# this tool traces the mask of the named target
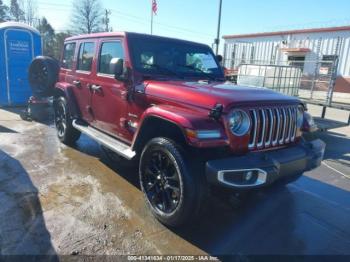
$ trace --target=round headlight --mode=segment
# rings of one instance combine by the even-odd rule
[[[303,106],[299,106],[298,108],[297,117],[297,127],[300,128],[303,126],[304,118],[304,110]]]
[[[248,115],[245,111],[239,110],[233,110],[229,117],[229,126],[231,130],[232,133],[237,136],[242,136],[248,133],[251,124],[250,119]]]

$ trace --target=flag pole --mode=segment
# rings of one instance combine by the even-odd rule
[[[154,13],[153,8],[153,0],[151,0],[151,35],[153,35],[153,17]]]

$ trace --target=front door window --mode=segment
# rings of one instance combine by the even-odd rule
[[[101,74],[112,75],[115,73],[111,71],[111,61],[115,58],[120,58],[124,59],[124,52],[122,46],[120,42],[103,42],[101,48],[99,62],[99,67],[98,72]]]

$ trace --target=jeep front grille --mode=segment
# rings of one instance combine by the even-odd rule
[[[256,109],[249,110],[252,126],[251,124],[249,147],[250,150],[257,150],[284,145],[295,141],[297,129],[297,106],[287,106],[285,107],[276,107]]]

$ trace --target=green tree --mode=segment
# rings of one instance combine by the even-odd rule
[[[43,17],[40,22],[38,27],[37,28],[38,30],[41,34],[43,41],[43,54],[45,55],[54,57],[55,36],[55,32],[53,28],[50,24],[45,17]]]
[[[8,14],[9,10],[8,6],[5,5],[2,0],[0,0],[0,22],[4,22],[8,20],[9,20],[9,16]]]
[[[43,55],[52,57],[56,59],[60,59],[65,39],[73,35],[69,31],[65,32],[55,33],[55,31],[51,25],[45,17],[43,17],[40,21],[39,25],[37,27],[38,30],[41,34],[43,41]]]
[[[24,21],[25,19],[25,14],[23,10],[21,9],[17,0],[11,0],[10,8],[10,12],[11,20],[18,21]]]
[[[55,39],[53,51],[54,55],[52,56],[57,59],[60,59],[64,44],[65,39],[73,35],[69,32],[60,32],[55,35]]]

